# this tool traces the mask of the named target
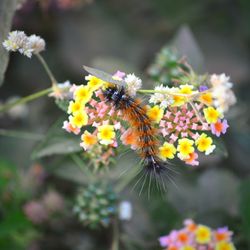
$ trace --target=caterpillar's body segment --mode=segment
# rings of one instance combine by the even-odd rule
[[[146,171],[153,172],[154,175],[160,175],[166,167],[164,162],[158,158],[158,151],[159,145],[157,138],[157,131],[152,125],[152,121],[148,117],[146,113],[146,108],[142,105],[140,100],[133,98],[127,94],[124,87],[117,88],[115,85],[114,87],[110,87],[103,91],[104,96],[108,102],[112,103],[117,109],[121,111],[124,118],[129,124],[133,130],[134,134],[138,139],[137,148],[140,155],[143,161],[143,164]]]

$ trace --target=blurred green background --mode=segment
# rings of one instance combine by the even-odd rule
[[[242,250],[250,249],[250,129],[249,125],[250,64],[250,2],[246,0],[171,0],[125,0],[43,0],[28,0],[15,13],[12,22],[12,30],[23,30],[28,34],[36,34],[45,38],[47,50],[43,54],[60,82],[69,81],[79,84],[83,83],[85,74],[81,65],[89,65],[110,72],[118,70],[133,72],[143,79],[146,86],[152,88],[154,83],[148,75],[148,69],[163,46],[172,45],[182,55],[186,56],[193,67],[200,73],[224,73],[231,76],[238,102],[227,114],[230,128],[217,155],[204,158],[197,170],[186,166],[179,166],[180,173],[176,178],[177,188],[169,184],[168,191],[164,198],[151,196],[150,200],[133,192],[130,186],[117,195],[120,200],[130,200],[133,208],[133,215],[130,221],[121,222],[120,249],[160,249],[157,238],[173,229],[181,227],[182,220],[189,217],[213,227],[220,227],[226,225],[235,233],[234,239],[237,249]],[[67,117],[54,103],[53,99],[45,97],[28,104],[24,107],[0,116],[0,249],[7,250],[15,249],[50,250],[110,249],[113,228],[86,229],[71,212],[78,186],[86,186],[87,179],[77,166],[77,158],[67,157],[71,146],[76,154],[79,150],[76,139],[68,138],[60,128],[61,120]],[[10,56],[9,63],[1,89],[1,103],[17,96],[24,96],[49,87],[49,81],[35,58],[29,59],[14,53]],[[44,215],[44,223],[32,223],[23,212],[26,204],[32,201],[44,201],[50,192],[54,192],[52,206],[58,206],[58,211]],[[120,174],[128,165],[133,166],[133,156],[124,155],[110,172],[106,171],[101,176],[108,182],[117,178],[122,182]],[[12,10],[3,5],[0,16],[3,17]],[[7,134],[6,130],[25,131],[30,133]],[[43,211],[38,209],[37,220],[41,219]],[[1,44],[6,37],[0,37]]]

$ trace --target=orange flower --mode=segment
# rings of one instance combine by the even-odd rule
[[[230,233],[228,231],[220,232],[216,231],[214,236],[215,236],[216,241],[228,241],[230,238]]]
[[[210,104],[211,106],[213,102],[212,95],[211,93],[205,93],[203,94],[199,97],[199,101],[209,106]]]
[[[174,246],[170,246],[166,249],[169,250],[178,250],[178,247]]]
[[[88,149],[97,143],[97,137],[95,135],[91,134],[86,130],[85,130],[81,137],[82,141],[82,143],[80,145],[86,150]]]
[[[136,146],[137,142],[136,137],[133,131],[131,130],[133,129],[129,129],[127,130],[122,134],[121,139],[122,143],[125,145],[131,145],[132,150],[133,149],[136,149],[137,145]]]
[[[182,244],[186,244],[188,242],[189,238],[187,234],[188,233],[182,232],[181,231],[178,235],[178,239]]]

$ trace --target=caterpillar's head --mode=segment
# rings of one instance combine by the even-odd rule
[[[103,93],[105,97],[108,101],[111,101],[118,102],[125,93],[125,91],[123,87],[122,86],[119,90],[117,87],[109,87],[105,89]]]

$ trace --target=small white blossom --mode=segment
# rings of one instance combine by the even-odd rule
[[[119,205],[119,216],[120,220],[130,220],[132,217],[132,206],[130,202],[128,201],[122,201]]]
[[[134,75],[135,74],[128,74],[125,79],[125,81],[127,84],[127,89],[128,93],[132,96],[135,96],[137,91],[141,88],[142,84],[142,80]]]
[[[234,93],[231,89],[233,85],[233,83],[229,82],[230,78],[224,74],[219,75],[213,74],[210,79],[211,84],[213,89],[212,92],[212,93],[214,100],[214,104],[221,113],[223,113],[227,112],[230,106],[235,104],[236,102],[236,98]]]
[[[215,145],[211,145],[205,152],[205,155],[208,155],[212,153],[216,147]]]
[[[155,93],[150,97],[149,101],[150,103],[154,103],[155,104],[160,103],[160,107],[163,108],[165,108],[170,105],[174,102],[173,97],[167,94],[159,93]],[[158,85],[160,86],[156,86],[154,90],[157,91],[161,91],[172,92],[171,88],[163,86],[164,85]]]
[[[32,57],[32,54],[36,54],[39,53],[45,49],[45,41],[41,37],[34,35],[29,36],[29,37],[22,31],[13,31],[9,33],[8,38],[8,39],[3,42],[3,44],[4,48],[8,51],[16,52],[17,51],[22,54],[30,58]]]
[[[34,35],[29,36],[28,39],[27,47],[28,47],[33,50],[34,55],[35,54],[39,53],[44,50],[45,50],[45,40],[39,36],[32,34]]]
[[[13,31],[9,33],[8,38],[8,39],[3,42],[3,45],[6,50],[15,52],[16,51],[23,48],[23,46],[27,43],[27,39],[28,39],[26,35],[23,31]]]
[[[184,161],[188,159],[189,157],[189,155],[185,156],[180,153],[177,154],[177,155],[179,159]]]

